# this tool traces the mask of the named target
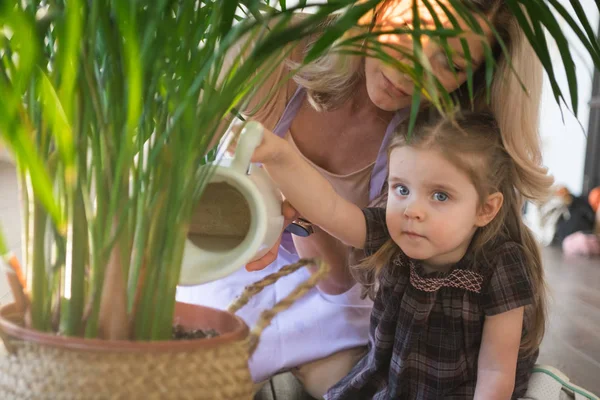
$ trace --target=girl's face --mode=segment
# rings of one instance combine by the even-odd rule
[[[480,203],[477,191],[467,174],[453,165],[438,150],[422,150],[407,146],[392,149],[389,161],[389,189],[387,207],[387,224],[391,237],[408,257],[423,261],[427,266],[440,268],[458,262],[466,252],[477,228],[489,222],[480,211]]]
[[[375,58],[367,57],[365,61],[365,73],[367,89],[371,101],[378,107],[386,111],[395,111],[410,105],[412,100],[412,94],[415,89],[412,80],[393,67]],[[448,45],[453,55],[451,62],[454,67],[455,74],[452,70],[444,49],[437,43],[426,36],[421,36],[423,54],[429,62],[431,71],[448,92],[451,92],[467,80],[466,68],[467,64],[463,57],[464,51],[460,39],[455,37],[447,40]],[[376,22],[378,25],[375,29],[382,31],[413,27],[412,0],[392,0],[379,14]],[[474,71],[484,59],[484,45],[482,41],[491,42],[491,33],[481,17],[476,17],[485,34],[484,38],[470,30],[463,20],[456,16],[458,21],[465,33],[462,37],[468,46]],[[382,44],[400,47],[412,54],[413,44],[412,36],[408,34],[382,34],[378,39]],[[416,0],[419,11],[421,29],[436,29],[435,21],[428,8],[423,5],[422,0]],[[443,26],[453,30],[453,25],[438,3],[430,1],[432,8]],[[384,48],[388,55],[410,66],[410,62],[405,55],[390,48]],[[452,6],[444,4],[455,15]]]

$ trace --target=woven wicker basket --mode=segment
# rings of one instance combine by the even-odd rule
[[[23,316],[17,313],[13,304],[0,308],[0,331],[8,353],[0,358],[0,399],[216,399],[252,399],[254,386],[248,368],[248,359],[256,347],[261,333],[277,313],[288,308],[307,291],[313,288],[326,271],[325,265],[271,310],[264,311],[251,333],[245,323],[233,313],[246,304],[251,297],[282,276],[290,274],[311,261],[302,260],[248,287],[227,312],[184,303],[177,303],[174,321],[187,328],[216,329],[221,335],[210,339],[151,342],[109,341],[58,336],[23,328]]]

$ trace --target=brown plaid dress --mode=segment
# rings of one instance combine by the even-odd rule
[[[378,291],[371,316],[371,326],[368,352],[349,374],[327,392],[326,400],[391,399],[424,400],[437,399],[473,399],[477,376],[477,364],[485,316],[497,314],[532,303],[532,290],[525,267],[522,251],[516,243],[504,243],[486,254],[486,259],[476,263],[467,255],[448,272],[426,273],[419,264],[400,253],[381,273]],[[385,222],[385,210],[381,208],[364,209],[367,225],[366,255],[371,255],[390,239]],[[531,371],[537,357],[537,353],[531,356],[519,354],[513,398],[524,394]]]

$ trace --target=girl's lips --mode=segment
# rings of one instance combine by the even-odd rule
[[[403,233],[409,237],[412,238],[425,238],[425,236],[421,235],[418,234],[410,231],[404,231]]]
[[[385,87],[390,93],[396,97],[404,97],[409,95],[392,83],[390,79],[388,79],[382,72],[381,74],[382,76],[384,81]]]

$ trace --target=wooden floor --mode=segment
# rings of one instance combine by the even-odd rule
[[[600,396],[600,259],[565,258],[559,249],[544,248],[544,264],[551,297],[549,307],[549,325],[542,346],[538,362],[551,365],[561,370],[575,383]]]
[[[551,365],[560,369],[575,383],[595,393],[600,395],[600,259],[565,259],[557,248],[544,248],[545,268],[551,294],[550,311],[550,318],[546,335],[542,345],[539,362]],[[0,161],[0,221],[6,233],[9,247],[18,253],[20,245],[20,217],[16,181],[13,167],[9,164]],[[10,295],[4,278],[0,276],[0,303],[10,302]]]

